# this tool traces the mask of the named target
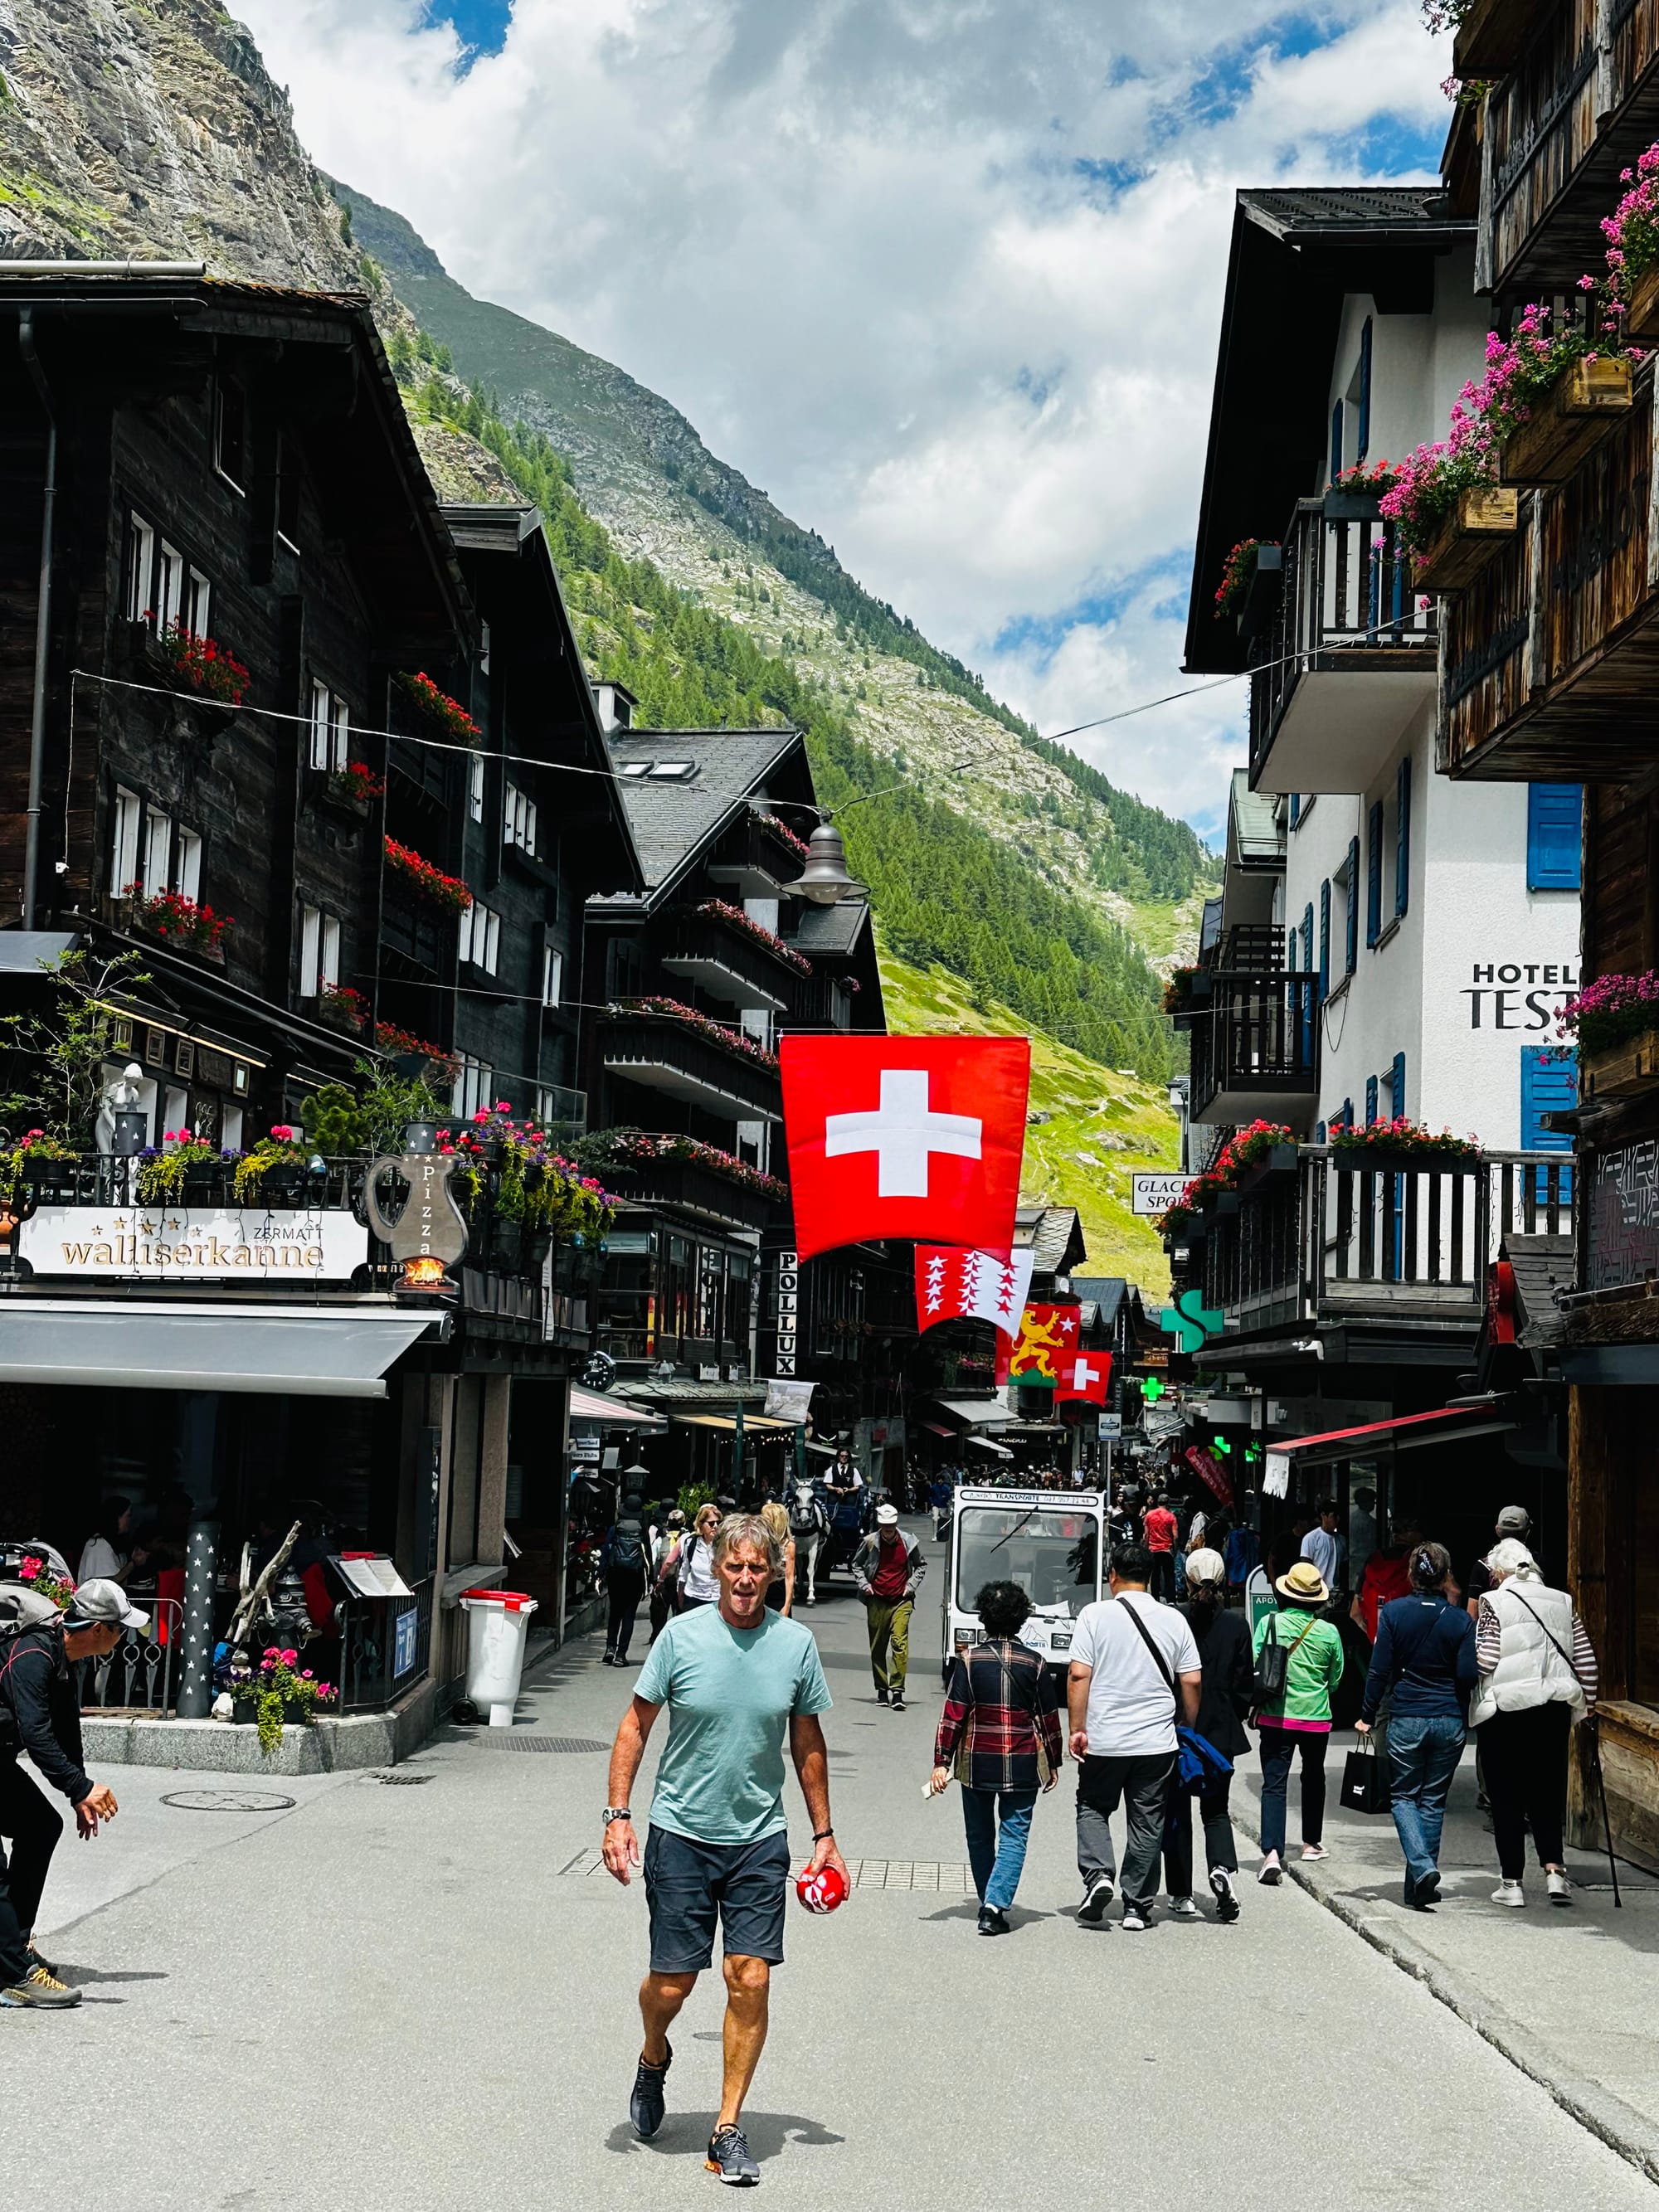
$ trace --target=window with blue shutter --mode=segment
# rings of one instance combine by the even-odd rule
[[[1339,398],[1333,407],[1330,434],[1329,478],[1333,481],[1341,474],[1343,467],[1344,430],[1342,402]]]
[[[1353,1103],[1351,1097],[1345,1098],[1342,1109],[1342,1122],[1345,1128],[1352,1129],[1354,1126],[1355,1117]]]
[[[1411,761],[1408,756],[1399,763],[1397,784],[1395,907],[1395,916],[1403,916],[1407,911],[1409,892],[1411,803],[1412,793]]]
[[[1382,878],[1383,838],[1383,805],[1379,800],[1370,808],[1367,825],[1366,941],[1369,947],[1376,947],[1382,933]]]
[[[1582,884],[1582,785],[1536,783],[1528,786],[1528,888],[1534,890],[1579,890]]]
[[[1318,988],[1321,1003],[1328,996],[1330,981],[1330,949],[1332,912],[1332,887],[1329,878],[1322,883],[1320,896]]]
[[[1289,796],[1289,821],[1291,828],[1295,829],[1299,822],[1301,809],[1301,794],[1293,791]]]
[[[1545,1113],[1573,1109],[1578,1103],[1577,1056],[1573,1048],[1556,1049],[1547,1047],[1522,1047],[1521,1051],[1521,1147],[1525,1151],[1571,1153],[1574,1139],[1570,1133],[1545,1127],[1542,1119]],[[1536,1170],[1536,1197],[1540,1203],[1547,1199],[1547,1170]],[[1571,1174],[1570,1170],[1559,1178],[1559,1198],[1564,1204],[1571,1199]]]
[[[1365,1095],[1365,1125],[1369,1127],[1376,1124],[1378,1118],[1379,1085],[1377,1076],[1370,1075],[1366,1079]]]
[[[1361,331],[1359,361],[1358,416],[1356,458],[1361,462],[1368,456],[1371,410],[1373,325],[1371,319],[1367,317]]]
[[[1346,910],[1345,972],[1351,976],[1357,969],[1358,930],[1360,890],[1359,842],[1357,836],[1350,841],[1348,851]]]
[[[1389,1077],[1391,1116],[1397,1119],[1405,1116],[1407,1110],[1406,1058],[1402,1051],[1395,1056]]]

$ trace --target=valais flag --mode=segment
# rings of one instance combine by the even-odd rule
[[[1034,1254],[1030,1249],[1013,1251],[1006,1261],[987,1252],[920,1245],[915,1249],[915,1291],[919,1332],[947,1321],[966,1318],[989,1322],[1012,1340],[1018,1331],[1034,1263]]]
[[[1030,1076],[1030,1043],[1026,1038],[786,1036],[780,1051],[796,1247],[799,1258],[867,1238],[910,1238],[975,1249],[1000,1261],[1012,1254]]]

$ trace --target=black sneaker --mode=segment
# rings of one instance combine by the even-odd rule
[[[0,2007],[30,2007],[39,2008],[69,2008],[79,2006],[82,2001],[81,1990],[69,1988],[43,1964],[36,1963],[26,1973],[20,1982],[9,1987],[0,1988]]]
[[[905,1702],[902,1689],[895,1689],[889,1700],[890,1710],[896,1712],[905,1710]]]
[[[758,2165],[752,2156],[741,2128],[734,2124],[717,2129],[709,2140],[705,2170],[717,2173],[724,2184],[738,2186],[757,2186],[760,2178]]]
[[[1003,1912],[999,1909],[982,1905],[978,1915],[977,1933],[983,1936],[1002,1936],[1012,1932],[1010,1924]]]
[[[608,1667],[615,1664],[613,1653],[608,1650],[603,1653],[601,1663]]]
[[[890,1703],[890,1698],[889,1692],[884,1688],[878,1688],[876,1694],[876,1702],[880,1706],[887,1706]]]
[[[1407,1878],[1406,1884],[1406,1902],[1411,1909],[1420,1911],[1431,1910],[1438,1902],[1441,1876],[1436,1869],[1414,1884]]]
[[[641,2057],[637,2066],[635,2081],[629,2102],[629,2118],[638,2136],[647,2141],[655,2136],[662,2124],[665,2112],[665,2083],[673,2055],[670,2045],[667,2057],[660,2066],[653,2066]]]
[[[1115,1893],[1115,1883],[1111,1877],[1103,1874],[1095,1876],[1090,1882],[1077,1915],[1078,1921],[1085,1924],[1097,1925],[1103,1922]]]
[[[1227,1869],[1212,1869],[1209,1875],[1209,1886],[1216,1901],[1218,1920],[1224,1924],[1236,1922],[1239,1917],[1240,1906],[1235,1890],[1232,1872]]]

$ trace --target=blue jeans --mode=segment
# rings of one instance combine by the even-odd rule
[[[1387,1747],[1391,1767],[1391,1810],[1406,1861],[1405,1901],[1411,1904],[1416,1887],[1436,1872],[1446,1802],[1467,1737],[1463,1720],[1452,1716],[1422,1717],[1395,1715],[1389,1723]]]
[[[968,1852],[975,1887],[983,1905],[1004,1911],[1013,1903],[1024,1862],[1036,1791],[1022,1790],[995,1791],[963,1787],[961,1791]]]

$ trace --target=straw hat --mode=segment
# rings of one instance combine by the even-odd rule
[[[1322,1577],[1311,1559],[1298,1559],[1285,1574],[1276,1580],[1274,1588],[1281,1596],[1295,1603],[1318,1607],[1328,1601],[1330,1592]]]

